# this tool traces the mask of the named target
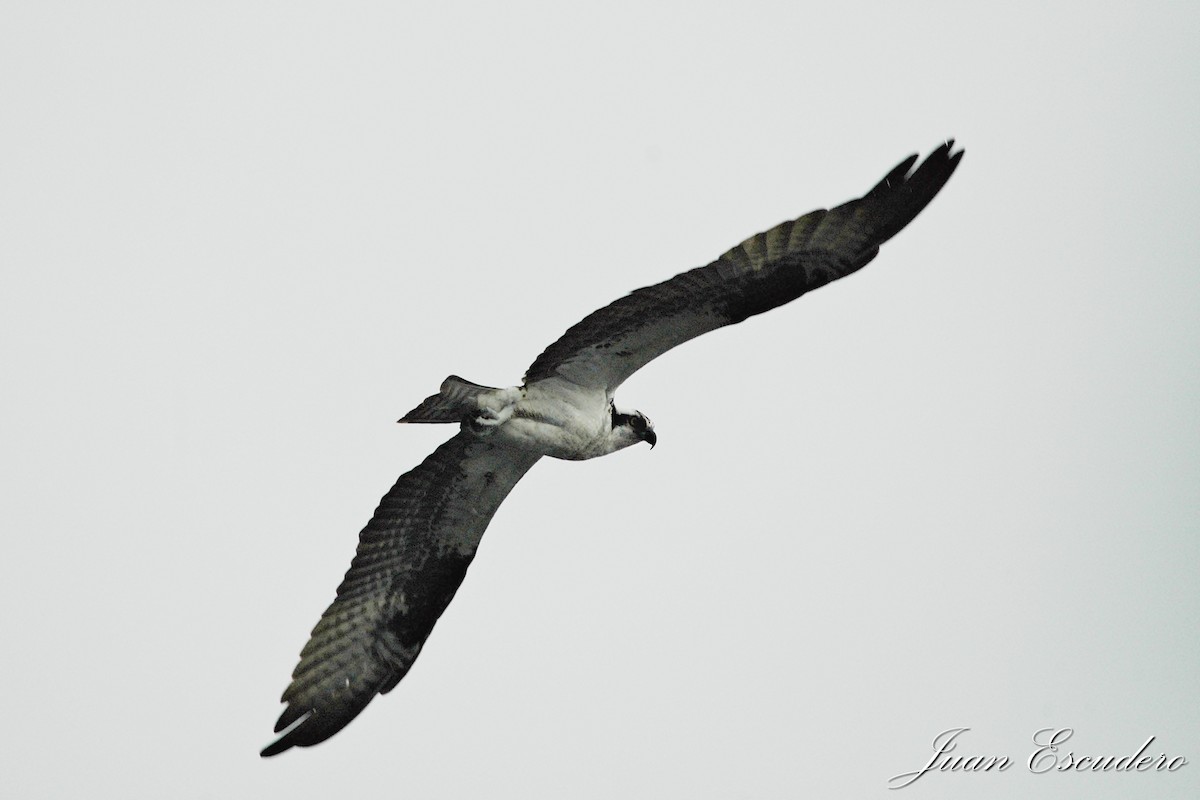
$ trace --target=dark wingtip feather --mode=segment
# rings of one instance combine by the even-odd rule
[[[919,154],[913,153],[901,162],[883,179],[882,183],[886,183],[905,180],[909,175],[912,168],[919,158]]]
[[[311,709],[302,713],[294,713],[291,706],[285,710],[275,728],[276,733],[282,732],[279,738],[260,752],[260,756],[265,758],[279,754],[293,747],[309,747],[325,741],[340,731],[354,719],[366,706],[377,692],[370,692],[365,699],[355,703],[347,714],[322,717],[316,709]]]
[[[295,733],[307,722],[314,712],[309,711],[297,716],[289,713],[293,710],[289,707],[281,716],[274,729],[276,733],[284,732],[277,740],[263,749],[260,753],[260,757],[267,758],[277,755],[299,744],[303,747],[303,743],[296,741]]]
[[[887,207],[891,218],[877,231],[877,244],[882,244],[908,225],[934,198],[956,170],[965,150],[952,151],[954,139],[950,138],[938,147],[913,169],[918,157],[914,154],[901,162],[862,199],[866,204],[875,200]],[[899,195],[905,199],[897,204],[894,198]]]
[[[291,748],[293,745],[282,738],[265,748],[260,753],[260,757],[267,758],[277,755]]]

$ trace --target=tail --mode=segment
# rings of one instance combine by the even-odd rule
[[[475,399],[481,393],[496,391],[495,387],[489,387],[473,383],[452,374],[442,383],[439,393],[426,398],[419,406],[403,416],[398,422],[405,423],[457,423],[478,410]]]

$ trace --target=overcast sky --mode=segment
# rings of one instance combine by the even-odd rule
[[[0,736],[0,788],[17,798],[797,798],[1179,798],[1200,796],[1200,267],[1200,6],[1187,3],[931,3],[546,3],[7,3],[0,24],[0,401],[2,673],[8,684]],[[464,584],[408,678],[327,744],[262,761],[296,655],[337,586],[379,496],[453,431],[393,423],[452,372],[489,385],[513,385],[543,347],[596,306],[714,258],[755,231],[862,194],[908,153],[929,151],[951,136],[968,152],[944,192],[863,271],[786,307],[674,350],[626,383],[617,400],[654,418],[660,443],[581,464],[542,460],[500,508]],[[1035,730],[1074,728],[1067,750],[1096,757],[1164,753],[1190,762],[1174,773],[1032,774]],[[936,734],[964,726],[955,755],[1009,756],[1007,772],[929,774],[896,793],[887,779],[928,763]]]

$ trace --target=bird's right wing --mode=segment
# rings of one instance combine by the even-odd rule
[[[662,283],[642,288],[585,317],[551,345],[532,364],[524,377],[527,384],[558,376],[585,387],[605,390],[610,394],[635,371],[672,348],[702,334],[778,307],[814,289],[859,270],[874,258],[880,246],[907,225],[928,204],[954,172],[963,151],[952,152],[952,140],[937,149],[913,172],[916,154],[902,162],[864,196],[827,211],[817,210],[750,238],[710,264],[680,274]]]
[[[288,703],[274,730],[287,731],[261,753],[269,757],[292,747],[314,745],[332,736],[360,713],[375,695],[391,690],[408,671],[434,625],[458,589],[490,519],[509,492],[540,456],[501,446],[462,431],[399,479],[382,500],[374,516],[361,533],[357,553],[333,601],[314,629],[281,701]]]

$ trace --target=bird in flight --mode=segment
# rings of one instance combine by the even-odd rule
[[[606,455],[640,442],[657,443],[654,427],[646,414],[614,405],[614,393],[626,379],[655,358],[690,339],[772,309],[865,266],[877,255],[880,246],[911,222],[950,178],[964,153],[947,140],[914,169],[918,156],[905,159],[864,196],[829,210],[817,210],[749,238],[709,264],[637,290],[583,318],[533,361],[520,386],[493,389],[450,375],[435,393],[399,421],[409,423],[457,423],[461,430],[395,483],[361,533],[357,551],[333,602],[315,625],[281,701],[287,704],[274,729],[282,735],[260,753],[264,757],[323,742],[349,724],[376,695],[391,691],[411,668],[432,629],[460,586],[490,519],[517,482],[543,456],[578,461]]]

